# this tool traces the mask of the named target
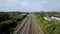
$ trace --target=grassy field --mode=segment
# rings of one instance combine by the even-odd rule
[[[41,28],[41,30],[42,30],[44,34],[60,34],[60,21],[50,21],[46,20],[43,18],[44,14],[45,13],[34,13],[36,19]],[[49,14],[48,12],[47,14]],[[55,14],[56,14],[56,13],[55,12]]]

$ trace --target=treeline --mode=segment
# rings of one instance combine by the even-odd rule
[[[14,29],[17,25],[21,23],[21,22],[27,15],[27,13],[15,12],[0,12],[0,34],[12,34],[14,30]]]
[[[48,17],[55,16],[60,16],[60,12],[41,12],[39,13],[43,15],[41,16],[50,16]]]
[[[49,21],[44,19],[44,16],[48,16],[59,15],[60,17],[60,13],[58,12],[43,12],[37,13],[39,12],[35,13],[34,12],[35,18],[36,16],[37,21],[41,28],[44,34],[60,34],[60,21]]]

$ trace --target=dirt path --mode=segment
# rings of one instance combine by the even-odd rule
[[[32,15],[31,22],[31,24],[29,34],[42,34],[42,33],[39,27],[41,27],[37,25],[39,24],[37,24],[35,19]]]

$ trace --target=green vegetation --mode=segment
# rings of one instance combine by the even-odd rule
[[[15,12],[0,12],[0,34],[12,34],[16,28],[18,24],[19,25],[20,25],[22,20],[27,16],[26,14],[28,13]],[[25,15],[23,15],[24,13]]]
[[[56,12],[42,12],[38,13],[38,12],[33,14],[35,15],[37,21],[41,28],[44,34],[60,34],[60,21],[55,21],[57,20],[53,21],[49,21],[44,19],[43,17],[47,15],[48,16],[52,16],[58,14],[56,15],[60,15],[60,13]]]

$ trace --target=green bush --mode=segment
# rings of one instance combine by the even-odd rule
[[[60,21],[51,21],[45,20],[41,14],[44,14],[42,13],[38,14],[40,13],[34,13],[35,16],[37,21],[41,28],[44,33],[45,34],[60,34]],[[47,14],[49,16],[56,14],[56,13],[51,14],[53,13],[52,12],[50,13],[51,12],[46,12],[45,15]],[[57,14],[58,14],[58,13],[57,12]]]
[[[13,33],[15,27],[19,24],[21,24],[21,21],[28,15],[23,15],[22,13],[18,12],[1,12],[0,15],[0,34],[8,34]]]

